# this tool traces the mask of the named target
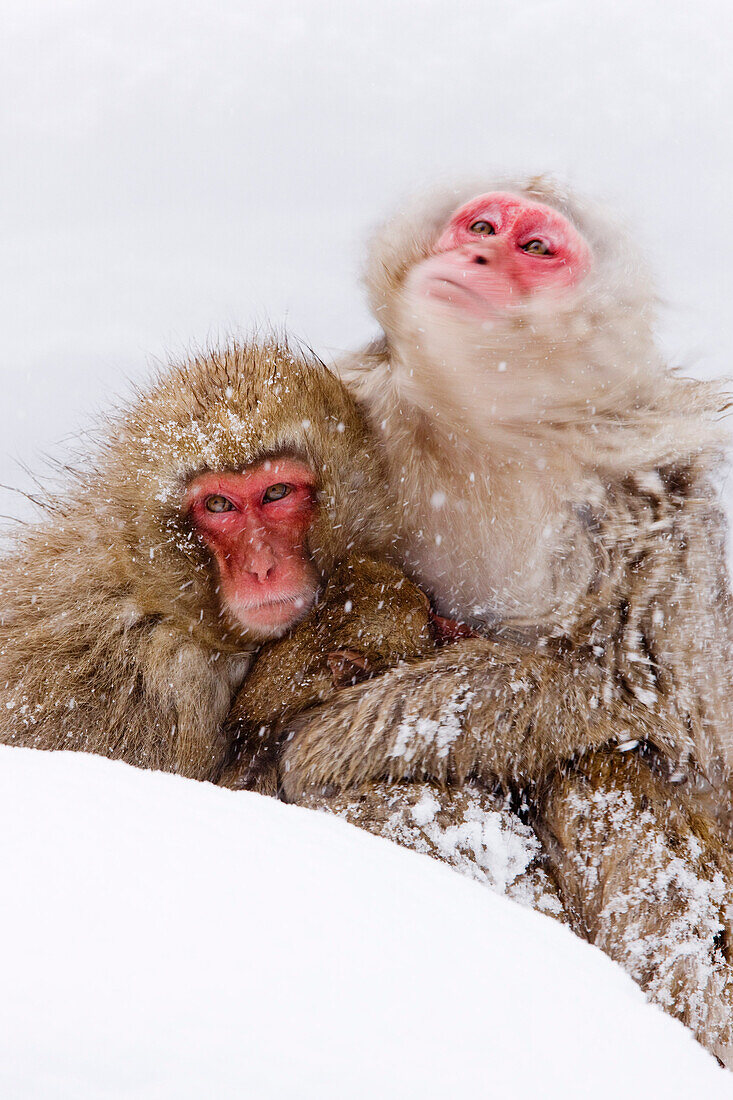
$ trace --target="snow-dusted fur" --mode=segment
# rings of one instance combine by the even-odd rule
[[[439,789],[426,784],[377,784],[363,791],[357,801],[349,790],[325,795],[310,791],[303,796],[299,804],[337,815],[363,829],[447,864],[462,874],[525,906],[546,914],[564,923],[566,919],[558,889],[549,875],[541,844],[531,827],[521,821],[502,797],[472,785]]]
[[[78,471],[69,473],[67,489],[43,499],[44,513],[37,523],[14,531],[11,551],[0,563],[0,742],[39,748],[86,750],[199,778],[213,778],[221,768],[228,746],[220,728],[259,639],[247,636],[222,610],[214,566],[181,509],[188,481],[206,470],[236,470],[280,453],[296,454],[310,464],[319,477],[319,516],[308,539],[320,574],[328,576],[345,549],[341,531],[349,531],[369,551],[381,553],[390,545],[393,521],[379,460],[372,458],[365,424],[341,383],[318,362],[274,342],[229,347],[193,358],[168,370],[131,407],[103,424],[96,453]]]
[[[682,1021],[728,1066],[733,1068],[733,970],[730,964],[730,934],[731,864],[710,834],[709,824],[678,791],[674,796],[654,781],[650,770],[634,756],[624,760],[609,752],[580,761],[572,775],[554,783],[536,823],[573,925],[625,968],[655,1002]]]

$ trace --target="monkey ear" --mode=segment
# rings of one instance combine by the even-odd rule
[[[327,656],[327,662],[331,671],[334,687],[342,687],[369,679],[371,674],[368,658],[363,654],[355,650],[346,648],[330,652]]]
[[[441,646],[462,639],[479,637],[479,634],[467,625],[451,619],[438,615],[434,611],[430,611],[430,628],[436,645]]]

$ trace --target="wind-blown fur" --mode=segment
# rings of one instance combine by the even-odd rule
[[[488,637],[459,643],[412,667],[390,670],[378,681],[347,689],[331,707],[294,722],[282,765],[285,795],[299,800],[325,786],[362,789],[369,783],[407,779],[503,786],[528,798],[538,834],[557,837],[554,872],[575,928],[622,961],[660,1004],[690,1024],[704,1044],[720,1053],[720,1015],[730,1022],[733,997],[730,969],[720,947],[731,932],[724,895],[732,887],[722,830],[730,837],[733,728],[730,589],[724,559],[725,530],[713,483],[728,437],[720,422],[727,401],[717,385],[682,378],[665,364],[653,341],[654,297],[645,268],[618,222],[549,181],[482,181],[423,198],[377,233],[367,269],[367,288],[384,336],[342,364],[344,375],[380,437],[401,513],[401,560],[407,574],[428,590],[440,613],[465,620]],[[452,212],[473,195],[504,189],[556,207],[589,242],[595,261],[590,275],[562,298],[527,300],[505,318],[482,324],[439,311],[411,297],[409,277],[414,264],[427,257]],[[603,841],[612,852],[617,828],[622,862],[597,862],[597,891],[627,889],[628,915],[618,927],[597,908],[575,904],[594,868],[569,859],[593,827],[590,793],[607,800],[627,783],[632,810],[647,809],[637,839],[661,852],[659,868],[675,848],[692,881],[699,868],[692,851],[723,876],[727,889],[710,892],[710,911],[698,930],[714,978],[700,999],[698,969],[669,965],[661,948],[645,968],[634,968],[622,940],[631,926],[652,932],[656,868],[629,861],[624,823],[610,814]],[[671,889],[666,899],[684,925],[695,923],[689,895]],[[686,838],[680,846],[662,807],[681,798],[674,825]],[[616,750],[614,773],[602,767],[605,750]]]
[[[196,357],[162,372],[154,386],[104,425],[95,457],[70,477],[66,490],[47,500],[45,516],[16,533],[0,569],[0,741],[14,745],[97,752],[145,767],[166,769],[202,779],[216,776],[228,749],[221,726],[258,643],[221,612],[216,573],[208,553],[182,512],[183,494],[191,478],[207,470],[236,470],[284,451],[305,459],[318,475],[319,513],[307,545],[320,574],[327,577],[344,550],[340,529],[347,530],[370,552],[383,553],[390,546],[394,521],[378,457],[373,456],[362,418],[339,381],[311,357],[274,342],[233,346]]]

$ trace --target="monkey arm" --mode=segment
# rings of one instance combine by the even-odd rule
[[[288,636],[265,646],[261,651],[238,694],[224,724],[224,736],[230,748],[229,758],[217,780],[217,784],[231,789],[252,790],[262,794],[275,795],[277,791],[277,761],[280,749],[277,725],[279,718],[287,719],[329,697],[333,690],[332,680],[319,647],[315,643],[317,632],[312,614]]]
[[[233,680],[244,674],[248,657],[221,655],[214,661],[209,650],[169,623],[143,620],[129,627],[113,617],[114,605],[105,607],[71,633],[48,634],[43,645],[30,633],[10,655],[5,655],[6,702],[0,722],[0,742],[47,750],[74,750],[100,753],[138,766],[176,772],[192,778],[209,779],[219,770],[227,751],[222,725],[230,704]]]
[[[319,707],[287,724],[288,739],[282,757],[282,787],[287,798],[295,800],[308,788],[334,785],[340,788],[363,785],[369,782],[431,779],[440,783],[460,784],[472,777],[489,784],[527,785],[579,751],[602,746],[612,734],[622,741],[647,736],[659,743],[666,728],[662,717],[634,699],[602,705],[604,683],[601,669],[506,643],[474,639],[453,645],[418,663],[401,665],[366,683],[342,690],[326,707]]]

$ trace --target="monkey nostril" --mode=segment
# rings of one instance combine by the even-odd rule
[[[488,262],[487,258],[483,255],[477,254],[474,258],[474,263],[481,265],[486,265]]]

